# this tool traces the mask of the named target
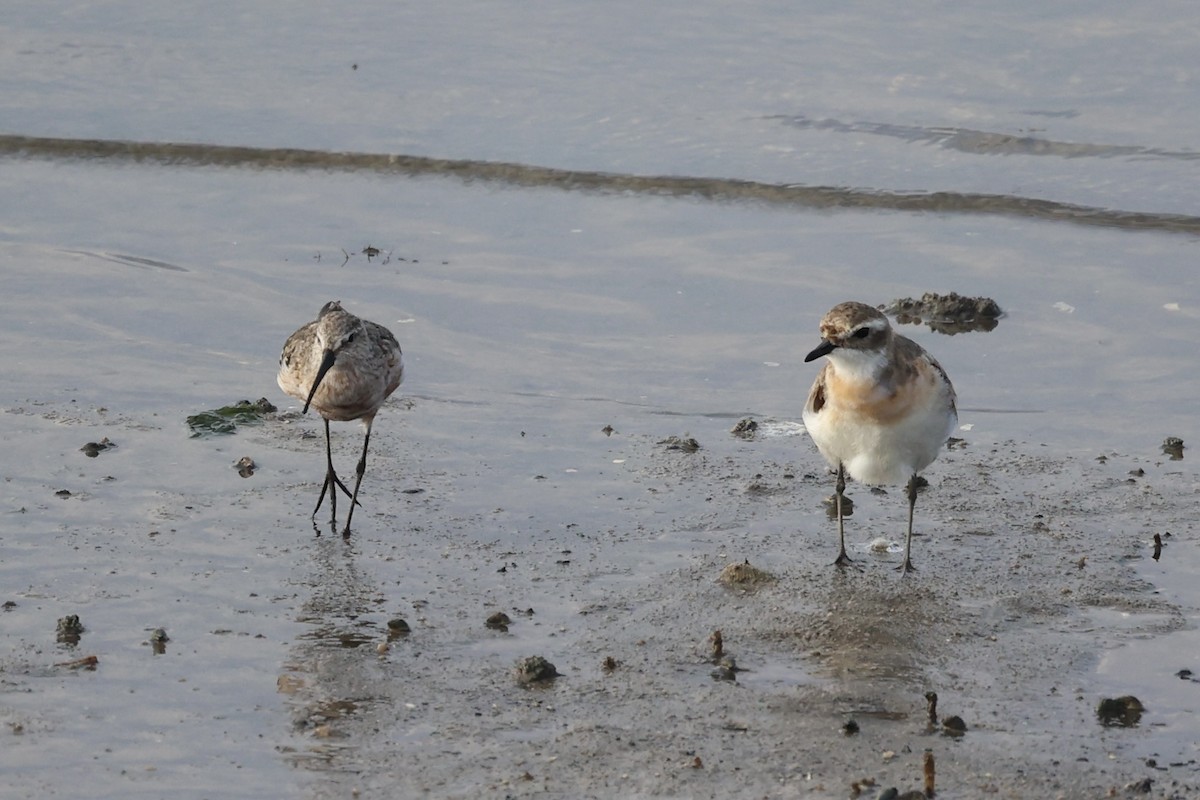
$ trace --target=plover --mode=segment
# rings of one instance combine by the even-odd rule
[[[827,355],[827,360],[811,388],[803,414],[803,422],[821,454],[837,471],[836,502],[840,548],[836,565],[851,564],[845,549],[843,504],[846,475],[868,486],[906,484],[909,512],[903,564],[898,568],[906,573],[914,569],[910,558],[918,473],[935,460],[957,423],[955,391],[943,367],[918,344],[893,331],[886,317],[873,307],[859,302],[844,302],[832,308],[820,322],[821,343],[805,357],[806,363]]]

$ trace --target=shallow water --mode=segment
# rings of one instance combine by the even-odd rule
[[[424,9],[206,6],[203,18],[64,3],[5,15],[0,237],[3,475],[0,641],[0,758],[13,796],[71,796],[85,780],[94,796],[380,795],[720,795],[844,796],[852,780],[919,788],[921,752],[934,749],[944,792],[1087,796],[1153,777],[1152,796],[1187,796],[1196,786],[1195,684],[1175,674],[1197,666],[1193,468],[1160,452],[1164,436],[1194,440],[1199,289],[1193,264],[1197,240],[1194,38],[1200,17],[1187,5],[1157,22],[1116,3],[1079,11],[934,5],[912,19],[891,8],[749,6],[450,5]],[[948,337],[906,326],[944,365],[957,386],[965,446],[937,461],[919,505],[916,579],[900,581],[866,543],[899,534],[903,501],[858,490],[848,536],[865,570],[843,575],[828,567],[836,535],[820,504],[832,486],[797,421],[814,369],[803,363],[825,309],[850,297],[878,304],[927,290],[993,297],[1007,312],[994,332]],[[273,382],[281,342],[331,298],[393,330],[405,349],[407,381],[378,417],[352,542],[308,520],[322,474],[320,421],[288,412],[227,437],[188,438],[187,415],[261,395],[298,412]],[[1100,697],[1136,694],[1148,708],[1138,728],[1101,728],[1094,714]],[[970,729],[959,741],[926,731],[923,694],[933,688]],[[512,662],[543,654],[564,674],[549,690],[518,688]],[[746,558],[778,579],[753,593],[719,586],[721,567]],[[742,669],[734,682],[713,680],[709,636],[718,628]],[[348,474],[361,444],[358,426],[334,425],[335,459]],[[77,646],[55,643],[55,620],[74,612],[87,628]],[[749,415],[766,430],[747,442],[727,432]],[[697,437],[697,454],[665,449],[669,435]],[[414,630],[378,652],[396,615]],[[506,634],[482,624],[497,609],[515,619]],[[106,436],[117,446],[88,459],[79,448]],[[1170,531],[1161,560],[1150,559],[1152,534]],[[54,666],[87,655],[100,658],[96,670]],[[172,640],[155,656],[148,637],[160,626]],[[249,479],[232,467],[245,454],[260,466]]]

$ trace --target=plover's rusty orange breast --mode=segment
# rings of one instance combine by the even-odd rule
[[[851,563],[846,553],[841,505],[845,476],[874,485],[908,482],[909,524],[902,569],[911,571],[910,554],[917,474],[935,460],[957,422],[955,392],[945,372],[919,344],[894,333],[887,318],[873,306],[852,301],[833,306],[820,323],[821,342],[804,360],[828,359],[814,381],[803,414],[804,423],[818,450],[838,472],[838,520],[841,549],[836,564]]]

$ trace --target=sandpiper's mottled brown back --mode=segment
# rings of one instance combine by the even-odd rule
[[[286,340],[281,357],[276,381],[283,391],[304,402],[304,413],[311,405],[324,419],[327,450],[327,474],[314,514],[318,511],[328,490],[336,522],[336,493],[339,488],[352,498],[343,536],[349,536],[351,520],[365,468],[372,423],[380,407],[402,382],[404,372],[401,348],[390,331],[377,323],[362,319],[343,309],[338,301],[331,301],[321,309],[316,319],[301,327]],[[353,493],[348,492],[333,469],[329,430],[329,421],[349,421],[361,419],[366,430]]]

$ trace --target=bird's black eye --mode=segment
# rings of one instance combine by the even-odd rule
[[[348,335],[346,339],[346,343],[352,343],[355,339],[357,335],[357,331]]]
[[[854,338],[862,339],[867,337],[870,333],[870,328],[864,326],[856,330],[853,334]]]

